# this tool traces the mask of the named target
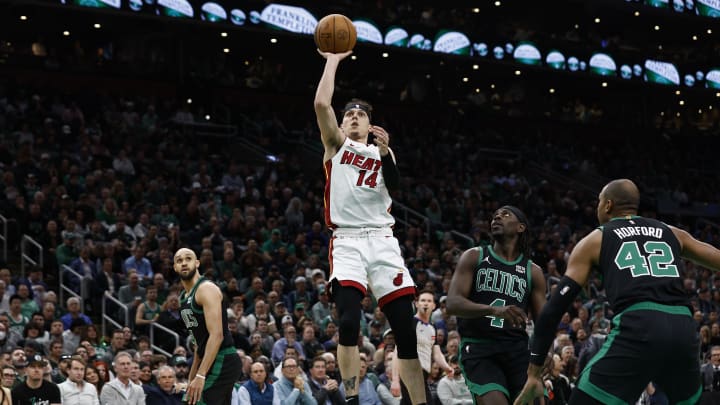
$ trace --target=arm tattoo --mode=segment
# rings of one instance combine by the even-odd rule
[[[353,376],[352,378],[345,380],[343,380],[344,385],[345,385],[348,390],[354,390],[356,382],[356,376]]]

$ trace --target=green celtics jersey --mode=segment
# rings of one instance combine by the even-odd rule
[[[195,294],[199,286],[204,282],[211,282],[202,276],[187,294],[183,291],[180,297],[181,309],[180,313],[183,321],[194,341],[197,347],[198,357],[203,358],[209,336],[209,332],[207,326],[207,320],[203,308],[199,306],[195,298]],[[234,347],[233,339],[228,328],[227,309],[227,303],[223,300],[221,305],[222,311],[222,321],[223,339],[219,351],[225,348]]]
[[[531,280],[532,263],[521,254],[516,260],[509,262],[501,258],[493,251],[492,246],[488,245],[484,247],[477,247],[479,255],[477,264],[474,271],[471,291],[468,298],[473,302],[493,306],[516,306],[527,312],[532,289]],[[458,318],[458,326],[460,335],[464,338],[491,338],[528,337],[525,328],[514,328],[503,319],[490,316],[476,318]]]

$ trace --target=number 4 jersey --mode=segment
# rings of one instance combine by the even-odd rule
[[[363,227],[376,228],[388,227],[394,225],[394,219],[390,212],[392,201],[384,182],[381,158],[377,146],[361,144],[346,137],[338,152],[329,160],[325,162],[326,183],[324,197],[326,225],[330,228],[344,227],[359,228]]]
[[[471,289],[468,299],[476,303],[494,306],[517,306],[527,314],[532,288],[532,262],[522,255],[513,261],[509,262],[501,258],[493,251],[492,246],[474,248],[478,250],[478,261],[474,271]],[[485,339],[528,338],[525,328],[512,328],[504,319],[490,316],[476,318],[458,318],[459,333],[464,338]]]
[[[615,315],[636,302],[649,301],[669,305],[690,305],[682,284],[683,262],[680,256],[680,243],[668,226],[661,222],[653,219],[635,216],[627,216],[613,219],[599,228],[602,232],[602,241],[599,266],[602,271],[603,285],[612,309]]]

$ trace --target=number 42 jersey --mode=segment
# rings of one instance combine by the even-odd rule
[[[392,201],[384,182],[381,158],[377,146],[363,144],[346,137],[343,143],[336,154],[324,164],[325,168],[326,184],[324,193],[325,219],[327,226],[332,229],[339,227],[362,228],[360,227],[377,228],[391,227],[394,223],[394,219],[390,212]]]
[[[509,262],[501,258],[493,251],[492,246],[478,247],[478,261],[474,271],[471,289],[468,299],[476,303],[494,306],[516,306],[527,314],[532,288],[532,262],[521,254],[515,261]],[[490,339],[527,338],[526,328],[514,328],[503,319],[491,316],[476,318],[458,318],[459,333],[463,338]]]
[[[653,219],[636,216],[614,218],[599,228],[602,232],[602,242],[599,261],[600,268],[603,272],[603,286],[614,314],[618,314],[632,304],[645,301],[668,305],[682,305],[690,307],[689,301],[682,284],[683,262],[680,256],[680,244],[671,229],[664,223]]]

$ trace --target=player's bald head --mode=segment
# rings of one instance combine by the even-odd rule
[[[196,259],[196,255],[194,251],[190,249],[186,248],[181,248],[175,253],[174,258],[175,259],[181,256],[186,254],[190,254],[192,257]]]
[[[639,191],[635,183],[628,179],[617,179],[608,183],[603,189],[601,193],[602,198],[613,202],[613,210],[618,213],[627,214],[636,214],[639,208],[640,196]]]

